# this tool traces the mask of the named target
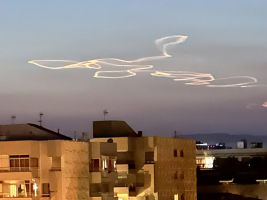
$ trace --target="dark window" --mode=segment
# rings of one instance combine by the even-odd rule
[[[49,183],[42,183],[42,195],[45,196],[49,196],[50,194]]]
[[[184,172],[182,172],[181,175],[181,179],[184,179]]]
[[[38,158],[31,158],[30,163],[31,161],[31,167],[38,167]]]
[[[30,196],[31,192],[30,191],[30,181],[29,180],[25,180],[25,187],[27,196]]]
[[[184,192],[181,196],[181,200],[185,200],[185,195]]]
[[[129,169],[135,169],[135,164],[128,164]]]
[[[177,157],[177,150],[175,148],[174,153],[174,157]]]
[[[174,179],[178,179],[178,172],[176,171],[174,175]]]
[[[90,166],[89,170],[90,168],[90,172],[98,172],[100,170],[99,159],[91,159]]]
[[[153,165],[154,161],[154,152],[145,152],[145,163],[148,164],[152,163]]]
[[[10,165],[10,170],[13,171],[29,171],[29,155],[10,155],[9,157],[10,163],[9,161]]]
[[[182,149],[180,152],[180,157],[184,157],[184,153]]]

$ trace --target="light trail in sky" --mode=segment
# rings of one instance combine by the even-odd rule
[[[161,59],[171,57],[167,52],[167,47],[178,44],[184,42],[187,38],[187,36],[177,35],[173,35],[175,36],[170,36],[158,39],[155,42],[160,50],[162,51],[163,55],[158,56],[146,57],[134,60],[124,60],[116,58],[105,58],[79,62],[70,60],[33,60],[28,62],[37,66],[49,69],[62,69],[81,68],[102,69],[103,65],[109,66],[109,68],[114,67],[119,67],[123,69],[119,70],[100,70],[95,73],[94,77],[99,78],[127,78],[136,75],[136,72],[140,72],[149,69],[153,67],[153,65],[147,65],[139,64],[140,62],[144,62]],[[124,74],[122,75],[116,76],[116,74]],[[54,64],[56,66],[50,66]]]
[[[141,72],[146,73],[150,73],[151,76],[170,78],[176,81],[183,81],[187,85],[192,85],[197,86],[204,85],[208,87],[216,87],[220,88],[231,87],[239,87],[243,88],[248,87],[260,87],[266,85],[257,85],[257,79],[253,77],[247,76],[239,76],[223,78],[215,78],[212,74],[208,73],[204,73],[184,71],[168,71],[160,70],[154,71],[150,69],[153,68],[153,65],[146,64],[142,64],[142,62],[147,62],[172,57],[168,52],[168,47],[174,46],[183,42],[187,39],[187,36],[179,35],[172,35],[174,36],[169,36],[158,39],[155,42],[157,46],[161,51],[163,55],[149,57],[145,57],[133,60],[126,60],[115,58],[106,58],[96,59],[85,61],[80,62],[69,60],[35,60],[29,61],[29,63],[45,68],[55,70],[60,69],[86,68],[99,70],[94,73],[94,78],[108,78],[112,79],[125,78],[136,76],[136,74]],[[235,81],[235,83],[229,83],[229,81]],[[107,65],[108,70],[104,70]]]
[[[263,107],[267,108],[267,101],[265,102],[261,103],[263,104],[252,103],[248,105],[247,104],[247,108],[252,109],[255,107]]]
[[[251,109],[259,104],[253,103],[250,104],[246,106],[246,107],[250,109]]]

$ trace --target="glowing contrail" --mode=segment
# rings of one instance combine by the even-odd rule
[[[158,39],[155,42],[164,55],[159,56],[146,57],[134,60],[124,60],[116,58],[106,58],[90,60],[88,61],[78,62],[70,60],[33,60],[28,63],[34,64],[41,67],[51,69],[63,69],[80,68],[84,68],[101,69],[103,65],[105,65],[124,68],[120,70],[100,70],[95,73],[94,77],[99,78],[125,78],[135,76],[138,71],[150,69],[154,66],[150,65],[143,65],[138,63],[170,57],[170,56],[167,52],[167,47],[171,45],[175,45],[185,41],[188,36],[177,35],[173,35],[175,36],[171,36]],[[109,75],[115,74],[119,74],[117,73],[127,74],[128,75],[113,76]],[[57,65],[55,67],[51,66],[52,63]]]
[[[255,87],[258,85],[248,85],[250,84],[254,84],[258,82],[256,78],[248,76],[238,76],[225,78],[221,78],[215,79],[212,74],[208,73],[202,73],[183,71],[157,71],[153,73],[150,74],[153,76],[171,78],[175,81],[184,81],[186,85],[205,85],[208,87]],[[231,80],[247,79],[247,81],[244,81],[233,84],[214,84],[215,81],[226,80],[230,80],[233,79]]]
[[[157,71],[153,73],[150,74],[153,76],[164,77],[171,78],[175,81],[182,81],[187,82],[186,85],[206,85],[210,84],[210,82],[214,80],[214,78],[211,74],[207,73],[200,73],[185,71]]]
[[[121,78],[126,78],[130,77],[135,76],[137,72],[149,72],[153,76],[169,78],[173,79],[175,81],[183,81],[187,85],[205,85],[208,87],[254,87],[267,86],[265,85],[256,85],[257,81],[258,82],[256,78],[248,76],[238,76],[225,78],[221,78],[215,79],[213,75],[209,73],[203,73],[184,71],[163,71],[159,70],[157,71],[147,70],[153,68],[153,65],[141,64],[141,62],[145,62],[172,57],[167,51],[168,47],[184,42],[187,38],[187,36],[179,35],[172,35],[174,36],[169,36],[158,39],[155,42],[158,48],[162,51],[162,55],[159,56],[145,57],[139,59],[131,60],[126,60],[115,58],[106,58],[96,59],[85,61],[80,62],[69,60],[33,60],[28,63],[34,64],[41,67],[49,69],[62,69],[85,68],[95,69],[97,70],[94,75],[94,77],[99,78],[110,78],[114,79]],[[222,80],[235,80],[239,83],[229,84],[217,84],[215,83]],[[120,70],[113,70],[109,68],[113,67],[120,68]],[[103,67],[108,65],[109,70],[104,70]],[[245,79],[245,81],[240,81],[240,79]]]
[[[267,108],[267,102],[263,102],[262,104],[250,103],[252,104],[247,105],[247,108],[251,109],[256,106],[258,107],[262,106],[260,107],[264,107]]]
[[[256,103],[252,103],[246,106],[247,108],[252,109],[252,107],[257,106],[257,104]]]

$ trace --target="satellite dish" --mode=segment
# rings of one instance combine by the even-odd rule
[[[107,143],[113,143],[113,139],[111,138],[110,137],[107,141]]]

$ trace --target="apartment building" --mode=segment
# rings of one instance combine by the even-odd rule
[[[109,200],[118,199],[114,195],[114,191],[113,184],[117,178],[116,165],[116,144],[96,142],[92,143],[79,141],[74,141],[70,138],[37,125],[27,124],[21,124],[19,125],[10,125],[0,126],[0,133],[1,137],[0,146],[0,199],[13,199],[59,200],[90,199],[94,200],[101,199]]]
[[[75,141],[70,138],[37,125],[32,124],[10,125],[0,126],[0,199],[11,199],[62,200],[124,200],[128,199],[147,200],[163,200],[168,199],[181,200],[196,200],[196,180],[195,141],[186,139],[155,137],[143,137],[141,132],[135,133],[125,122],[119,121],[94,122],[94,138],[89,141]]]
[[[192,200],[196,199],[196,159],[195,142],[194,140],[174,138],[154,137],[143,137],[141,132],[135,133],[132,128],[122,121],[98,121],[93,123],[93,132],[94,138],[89,141],[92,142],[112,142],[117,144],[117,168],[118,178],[115,182],[114,187],[115,196],[117,196],[119,200],[124,200],[129,199],[133,200],[137,199],[144,200],[167,200],[171,199],[178,200]]]

